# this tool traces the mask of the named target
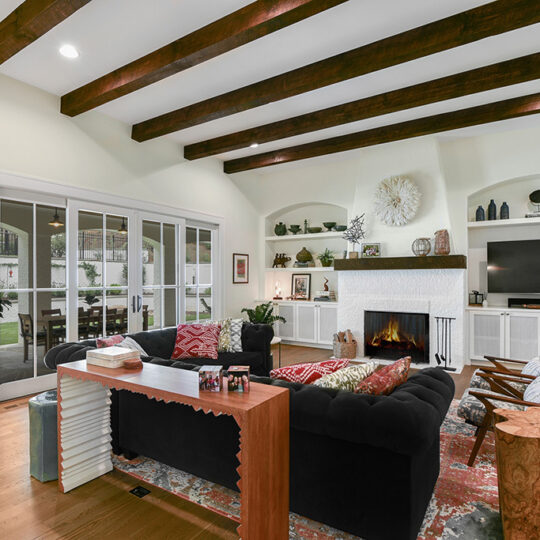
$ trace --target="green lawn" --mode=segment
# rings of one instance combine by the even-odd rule
[[[8,322],[6,323],[0,323],[0,345],[14,344],[18,342],[18,322]]]

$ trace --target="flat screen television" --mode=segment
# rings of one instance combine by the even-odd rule
[[[489,242],[487,246],[488,276],[488,292],[497,293],[540,293],[540,240],[525,240],[521,241]]]

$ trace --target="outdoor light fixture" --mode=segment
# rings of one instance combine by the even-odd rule
[[[125,217],[122,217],[122,223],[120,227],[117,232],[123,235],[126,235],[128,232],[125,221]]]
[[[61,227],[65,224],[60,220],[58,213],[57,208],[55,208],[55,213],[52,220],[48,223],[51,226],[57,228]]]

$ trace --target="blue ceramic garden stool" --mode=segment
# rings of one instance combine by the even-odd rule
[[[57,390],[45,392],[34,397],[29,400],[30,449],[30,474],[41,482],[45,482],[58,479],[57,440]]]

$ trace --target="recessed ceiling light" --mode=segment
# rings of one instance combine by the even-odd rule
[[[260,145],[256,142],[255,142],[251,144],[250,147],[251,148],[256,148]]]
[[[60,54],[65,57],[70,59],[74,59],[79,57],[79,53],[77,50],[73,45],[69,44],[63,44],[59,49]]]

